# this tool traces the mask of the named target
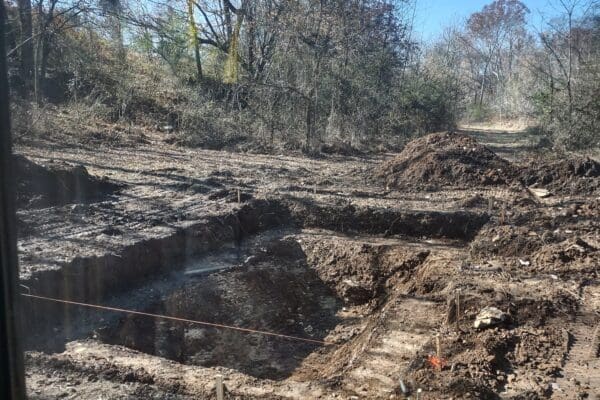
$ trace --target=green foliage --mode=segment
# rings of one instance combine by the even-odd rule
[[[150,31],[146,29],[140,31],[140,33],[132,35],[132,39],[131,44],[132,49],[143,54],[151,55],[154,51],[154,46],[153,37]]]
[[[399,82],[396,100],[392,113],[397,116],[396,122],[393,128],[396,134],[414,136],[430,132],[453,128],[457,117],[457,111],[455,99],[456,87],[449,81],[422,72],[410,74],[405,81]]]

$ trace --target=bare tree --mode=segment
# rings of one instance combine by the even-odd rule
[[[34,69],[34,41],[33,34],[32,11],[31,0],[18,0],[19,17],[21,29],[20,39],[21,43],[20,52],[20,74],[25,83],[32,82]]]
[[[509,68],[512,68],[513,51],[516,37],[524,34],[525,16],[530,10],[519,0],[496,0],[485,6],[482,10],[471,15],[467,21],[467,35],[464,42],[474,51],[474,55],[480,59],[479,72],[480,89],[478,99],[478,105],[482,107],[486,88],[490,85],[491,75],[498,81],[501,81],[501,61],[502,48],[506,46],[509,59]]]
[[[198,34],[198,29],[195,21],[194,10],[194,0],[187,0],[190,41],[191,41],[194,51],[195,60],[197,73],[197,78],[200,82],[203,76],[202,65],[200,53],[200,46]]]

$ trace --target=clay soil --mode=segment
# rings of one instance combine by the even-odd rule
[[[566,161],[543,161],[530,153],[526,145],[506,147],[503,131],[437,133],[409,143],[401,153],[377,156],[328,154],[318,158],[185,149],[174,144],[165,134],[146,134],[146,140],[104,147],[50,141],[18,146],[19,232],[21,290],[26,293],[186,319],[182,321],[60,304],[24,296],[21,300],[28,391],[31,399],[216,399],[215,381],[222,375],[227,399],[414,399],[420,388],[420,399],[600,399],[600,216],[598,163],[572,154]],[[477,316],[486,306],[498,309],[503,318],[474,328]],[[193,323],[189,320],[275,333],[268,335]],[[549,197],[537,198],[528,187],[549,190]]]

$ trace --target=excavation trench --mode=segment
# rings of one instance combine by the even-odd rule
[[[276,202],[249,203],[234,215],[194,227],[166,238],[149,241],[125,251],[124,256],[78,261],[77,265],[68,266],[73,273],[78,268],[86,272],[70,274],[51,272],[57,287],[53,288],[47,280],[29,282],[37,294],[210,323],[220,324],[327,342],[343,343],[350,337],[345,332],[352,329],[353,319],[344,312],[347,307],[360,307],[368,313],[379,307],[395,284],[408,277],[429,255],[427,248],[419,244],[407,245],[406,238],[386,238],[392,228],[445,239],[470,239],[486,220],[485,216],[463,212],[456,213],[398,212],[392,220],[388,209],[370,214],[365,210],[322,209],[323,219],[305,218],[306,205],[287,208]],[[28,349],[61,352],[68,341],[85,338],[94,338],[110,345],[119,345],[186,364],[210,367],[219,366],[228,367],[258,378],[283,379],[294,373],[311,353],[329,351],[333,346],[257,333],[250,333],[186,322],[44,302],[37,299],[25,299],[23,304],[29,331],[38,333],[29,337]],[[343,233],[322,230],[352,217],[365,232]],[[462,218],[469,221],[458,228],[452,224]],[[443,235],[447,226],[453,226],[454,231]],[[90,285],[89,277],[96,277],[94,285]],[[408,227],[404,225],[408,220],[414,225]]]
[[[294,236],[284,236],[279,232],[268,232],[262,236],[269,241],[233,253],[228,250],[212,256],[206,263],[196,262],[185,269],[189,277],[181,286],[163,295],[156,301],[144,308],[146,312],[279,334],[314,340],[325,340],[329,331],[339,323],[337,312],[342,308],[343,302],[331,287],[321,280],[316,271],[308,265],[306,255]],[[144,316],[132,315],[121,317],[113,324],[101,330],[97,337],[107,343],[123,345],[147,353],[171,359],[186,364],[208,366],[225,366],[257,377],[278,379],[287,377],[297,367],[299,362],[321,345],[316,343],[258,333],[241,332],[232,329],[211,327],[192,323],[150,318]]]

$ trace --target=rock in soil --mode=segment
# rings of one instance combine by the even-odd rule
[[[473,324],[474,328],[479,329],[484,329],[501,324],[508,319],[508,315],[495,307],[485,307],[478,313]]]

